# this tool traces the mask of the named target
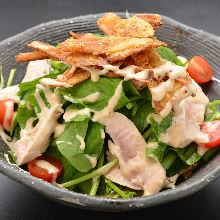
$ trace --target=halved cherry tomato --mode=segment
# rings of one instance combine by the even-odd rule
[[[187,67],[187,71],[191,77],[192,78],[198,83],[205,83],[211,80],[213,73],[212,69],[210,65],[203,57],[199,56],[194,56],[189,62]]]
[[[12,124],[14,112],[14,100],[10,99],[5,99],[7,100],[1,100],[0,103],[0,124],[4,129],[9,130],[10,130],[10,128]],[[7,117],[6,121],[5,118],[5,117]]]
[[[52,157],[48,156],[41,156],[33,160],[28,163],[28,170],[30,173],[32,175],[39,178],[44,180],[48,182],[52,182],[53,181],[61,174],[63,167],[62,163],[58,160]],[[48,168],[44,165],[52,165],[54,169],[52,170],[45,169]],[[42,166],[39,165],[41,164]]]
[[[212,148],[217,146],[220,145],[220,121],[216,120],[215,121],[209,122],[203,122],[201,125],[201,131],[207,134],[208,134],[209,138],[209,142],[207,143],[203,143],[204,146],[208,148]]]

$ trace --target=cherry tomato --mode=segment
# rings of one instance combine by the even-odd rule
[[[189,62],[187,67],[187,71],[191,77],[192,78],[198,83],[205,83],[211,80],[213,73],[212,69],[210,65],[203,57],[199,56],[194,56]]]
[[[208,134],[209,138],[209,142],[207,143],[203,143],[205,147],[210,148],[216,147],[216,146],[220,145],[220,121],[216,120],[215,121],[209,122],[203,122],[201,125],[201,131],[202,131],[207,134]]]
[[[30,173],[32,175],[39,178],[44,180],[48,182],[52,182],[53,181],[61,174],[63,167],[62,163],[58,160],[52,157],[46,156],[41,156],[33,160],[28,163],[28,170]],[[54,166],[54,169],[50,171],[50,170],[44,168],[39,165],[39,163],[43,164],[44,166],[46,162],[46,165]]]
[[[9,130],[10,130],[10,128],[12,124],[14,113],[14,100],[10,99],[8,99],[0,101],[0,124],[4,129]],[[6,119],[4,118],[7,117]]]

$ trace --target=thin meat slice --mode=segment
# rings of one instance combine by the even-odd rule
[[[61,106],[60,104],[56,104],[42,114],[37,125],[32,129],[24,135],[15,143],[17,160],[16,161],[17,165],[19,166],[28,162],[36,158],[46,151],[46,150],[48,146],[51,134],[52,134],[57,123],[57,120],[61,113]]]
[[[49,66],[48,60],[45,59],[43,60],[30,61],[27,67],[26,73],[22,81],[23,82],[25,82],[33,80],[37,78],[39,78],[48,74],[49,74],[50,64]]]
[[[106,34],[110,36],[119,36],[123,37],[140,38],[144,38],[153,37],[154,35],[154,29],[152,25],[146,21],[136,15],[135,15],[128,19],[122,19],[118,16],[112,13],[108,13],[97,21],[97,24],[102,31]]]
[[[144,195],[146,196],[151,195],[160,191],[163,186],[164,182],[166,178],[165,171],[159,162],[156,162],[146,156],[146,143],[144,139],[133,123],[126,117],[118,112],[113,112],[106,122],[106,131],[111,137],[114,142],[114,144],[110,146],[110,152],[119,159],[120,170],[123,176],[130,181],[131,185],[144,190]]]

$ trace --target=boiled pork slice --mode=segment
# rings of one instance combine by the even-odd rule
[[[144,196],[146,196],[154,194],[161,190],[165,181],[166,177],[166,173],[161,164],[146,156],[146,143],[144,139],[138,130],[133,123],[125,116],[114,111],[106,121],[106,131],[111,137],[115,144],[110,145],[110,151],[113,155],[119,159],[119,169],[116,168],[111,171],[106,176],[113,181],[121,184],[122,185],[128,185],[127,181],[129,181],[129,185],[131,188],[144,190]],[[117,172],[117,174],[112,176],[118,176],[118,180],[117,182],[117,178],[111,178],[112,174]],[[122,178],[118,173],[121,172]],[[124,184],[123,183],[123,179],[125,179]]]

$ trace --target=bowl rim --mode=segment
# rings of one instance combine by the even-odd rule
[[[137,197],[128,199],[118,198],[116,199],[112,198],[96,197],[67,190],[68,189],[59,188],[38,178],[32,176],[27,172],[19,168],[14,164],[9,163],[5,160],[0,158],[0,172],[8,177],[33,189],[34,189],[45,196],[54,200],[60,203],[84,209],[107,211],[129,211],[153,206],[176,200],[184,197],[196,192],[220,176],[220,166],[216,166],[202,179],[197,179],[190,184],[186,184],[185,181],[174,189],[165,190],[151,196],[145,197]],[[54,25],[58,23],[63,23],[63,25],[71,22],[75,20],[88,20],[91,18],[98,18],[104,15],[106,13],[99,13],[97,14],[92,14],[63,19],[56,20],[43,23],[28,29],[20,33],[6,39],[0,42],[0,48],[12,40],[12,42],[21,37],[32,32],[40,29],[46,26]],[[192,32],[195,35],[199,35],[198,34],[206,39],[214,41],[220,44],[220,37],[184,24],[166,16],[162,15],[162,19],[179,29]],[[114,12],[120,16],[126,16],[126,13],[122,12]],[[220,162],[220,153],[214,158]],[[132,14],[139,14],[137,13],[129,13]],[[212,163],[212,160],[207,163]]]

